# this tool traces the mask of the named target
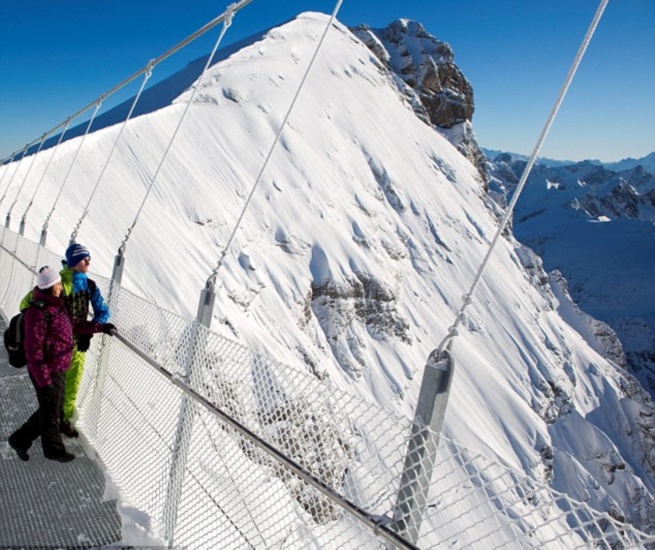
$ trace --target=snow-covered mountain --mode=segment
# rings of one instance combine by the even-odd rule
[[[619,172],[586,161],[562,167],[551,167],[538,164],[533,169],[524,192],[515,209],[514,232],[518,239],[535,250],[543,258],[546,271],[558,270],[566,278],[572,298],[583,310],[609,325],[619,338],[624,353],[611,352],[617,362],[628,367],[651,393],[655,396],[655,292],[652,287],[655,276],[655,176],[641,167]],[[504,197],[511,194],[527,163],[505,154],[497,156],[489,166],[491,181],[490,187]],[[607,328],[599,328],[606,346],[618,348]]]
[[[652,174],[655,174],[655,151],[643,157],[639,158],[627,158],[617,162],[609,163],[603,163],[604,166],[609,169],[618,172],[632,169],[640,166]]]
[[[219,270],[213,328],[283,362],[311,372],[404,415],[412,416],[426,358],[446,335],[496,231],[501,209],[488,193],[478,168],[459,150],[458,136],[473,137],[466,116],[451,127],[448,141],[433,122],[417,115],[419,95],[350,30],[336,23],[324,45]],[[539,257],[509,235],[500,240],[453,347],[457,366],[444,432],[458,443],[526,473],[648,532],[655,530],[655,449],[652,400],[599,342],[594,320],[575,307],[561,279],[545,274]],[[202,82],[126,246],[125,287],[188,317],[195,315],[198,298],[240,216],[328,18],[310,12],[221,56]],[[133,220],[192,93],[186,87],[191,66],[164,84],[176,99],[130,121],[104,174],[78,238],[92,250],[94,272],[110,275],[113,257]],[[50,223],[49,248],[62,251],[96,184],[121,127],[117,123],[90,133],[81,149]],[[63,142],[46,173],[27,221],[26,236],[35,240],[66,176],[80,139]],[[396,23],[401,39],[430,55],[436,39],[414,40],[415,24]],[[42,151],[30,170],[42,175],[52,150]],[[19,198],[16,213],[26,209],[35,180]]]

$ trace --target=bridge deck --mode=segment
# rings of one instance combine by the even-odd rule
[[[44,459],[39,438],[31,448],[29,461],[23,463],[7,443],[8,436],[25,421],[37,407],[36,396],[25,369],[15,369],[8,364],[4,346],[0,347],[0,548],[9,547],[27,548],[42,547],[87,548],[110,544],[121,540],[121,523],[115,500],[103,500],[105,479],[97,464],[86,455],[81,443],[76,440],[64,438],[67,449],[76,455],[76,460],[64,464]],[[4,330],[6,323],[0,314],[0,329]]]

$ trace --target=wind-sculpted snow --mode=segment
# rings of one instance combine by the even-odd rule
[[[426,359],[447,333],[495,233],[500,209],[490,203],[477,170],[445,137],[419,119],[398,90],[392,75],[349,30],[337,23],[330,32],[218,272],[213,329],[283,363],[311,371],[403,415],[412,416]],[[653,405],[629,374],[601,355],[564,317],[545,277],[524,266],[514,237],[501,238],[452,347],[457,365],[443,433],[457,443],[584,499],[600,509],[625,516],[646,531],[655,523],[652,441],[648,441],[644,419],[652,418]],[[188,318],[195,315],[199,296],[232,234],[328,18],[319,14],[305,14],[220,60],[209,70],[169,152],[126,248],[124,287]],[[191,94],[188,89],[169,104],[129,121],[78,236],[91,251],[94,272],[110,275],[114,255],[137,211]],[[84,144],[50,225],[48,247],[63,251],[120,128],[110,126],[92,133]],[[79,140],[70,140],[59,147],[27,220],[26,236],[35,240],[62,182]],[[36,161],[32,173],[40,175],[49,157],[46,151]],[[273,437],[298,437],[272,426]],[[330,425],[310,419],[318,430],[330,430]],[[29,196],[18,200],[18,212],[26,207]],[[345,443],[333,451],[349,456]]]

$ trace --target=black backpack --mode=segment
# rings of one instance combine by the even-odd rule
[[[24,316],[27,310],[27,308],[10,319],[9,326],[4,333],[4,343],[8,356],[9,364],[16,368],[21,368],[27,365],[24,347],[25,332],[24,325]],[[47,323],[49,314],[46,308],[46,303],[42,300],[35,300],[30,303],[30,307],[37,307],[42,310]]]

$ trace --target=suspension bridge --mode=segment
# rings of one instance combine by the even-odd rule
[[[5,527],[0,535],[0,546],[34,546],[99,547],[116,543],[123,535],[115,498],[153,543],[190,548],[480,548],[641,548],[655,543],[654,537],[504,465],[472,452],[440,433],[453,365],[450,350],[460,321],[484,270],[484,261],[447,337],[428,360],[416,417],[411,420],[373,405],[356,394],[252,350],[211,330],[215,280],[246,210],[341,4],[337,4],[251,189],[242,212],[201,294],[196,319],[174,314],[124,288],[121,283],[127,243],[193,100],[188,102],[151,179],[135,217],[119,247],[111,276],[93,274],[112,311],[112,321],[121,329],[116,337],[97,336],[88,354],[78,405],[80,442],[68,442],[78,458],[70,469],[44,461],[35,451],[27,469],[4,443],[0,465],[4,482],[0,492]],[[0,254],[0,304],[5,320],[15,312],[26,289],[34,287],[37,266],[59,264],[60,256],[47,246],[49,223],[104,98],[141,76],[142,82],[69,240],[76,240],[119,142],[155,66],[197,37],[223,24],[200,78],[200,83],[236,13],[250,0],[232,5],[217,18],[104,95],[0,164],[1,205],[14,192],[2,230]],[[40,187],[72,121],[91,111],[51,211],[46,214],[38,244],[24,236],[27,219]],[[35,405],[26,373],[10,369],[5,362],[0,380],[2,440],[6,438]],[[602,2],[531,159],[533,163],[604,7]],[[11,230],[13,209],[27,195],[18,231]],[[35,177],[31,166],[46,154],[48,159],[41,176]],[[498,239],[511,213],[511,204],[497,234]]]

